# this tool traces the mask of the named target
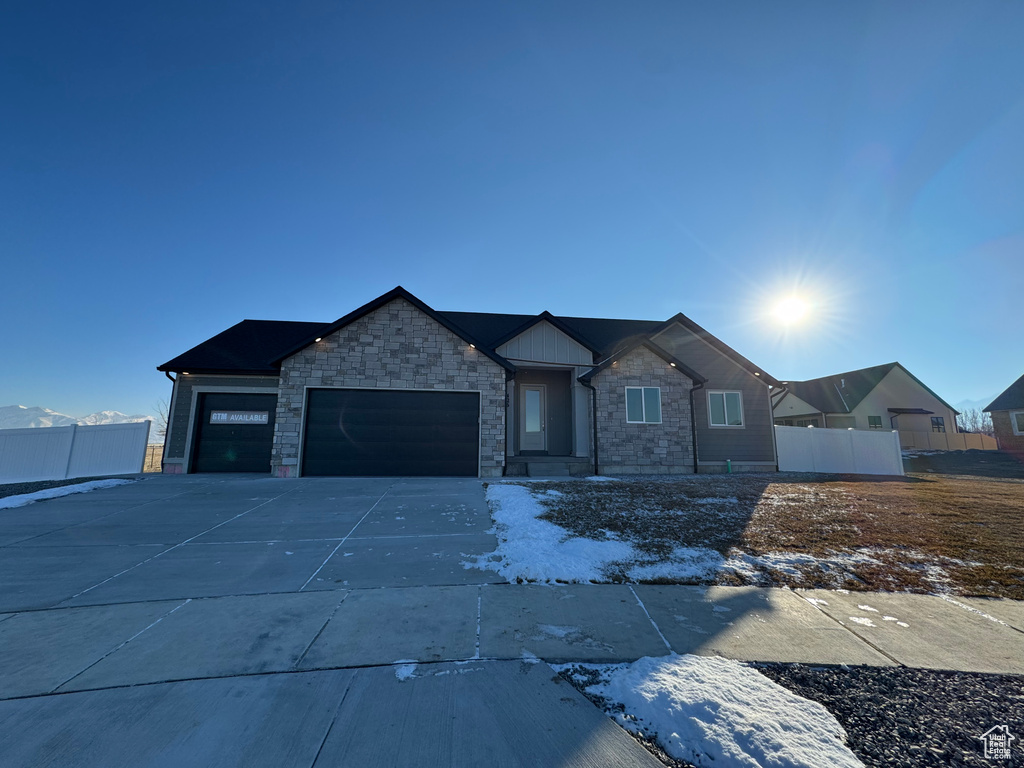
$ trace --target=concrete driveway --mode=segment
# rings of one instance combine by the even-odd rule
[[[509,585],[493,572],[464,568],[464,559],[492,551],[496,544],[480,481],[457,479],[274,479],[217,476],[155,477],[128,485],[0,511],[0,765],[192,766],[465,765],[653,766],[661,764],[537,658],[547,661],[620,662],[675,652],[757,661],[908,666],[1024,674],[1024,608],[1015,601],[729,587],[633,585]]]
[[[465,556],[490,552],[496,544],[480,481],[458,479],[268,479],[239,476],[153,477],[135,483],[0,512],[0,765],[192,766],[461,765],[660,765],[651,756],[546,666],[481,657],[481,585],[502,581],[495,573],[462,567]]]

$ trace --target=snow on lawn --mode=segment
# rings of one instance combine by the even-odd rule
[[[696,547],[676,547],[668,558],[656,560],[626,542],[618,540],[613,532],[603,531],[604,540],[577,537],[559,526],[537,518],[546,511],[539,500],[545,496],[558,496],[558,491],[502,483],[488,485],[487,498],[496,526],[499,543],[493,554],[475,556],[463,563],[464,567],[496,571],[509,581],[565,582],[570,583],[608,581],[611,572],[617,571],[630,581],[665,581],[713,583],[720,572],[731,571],[741,574],[751,583],[760,583],[771,569],[796,574],[798,566],[816,565],[826,571],[845,572],[844,566],[875,561],[864,555],[839,555],[825,560],[808,555],[772,553],[756,557],[733,549],[728,559],[713,549]]]
[[[631,664],[602,665],[570,664],[551,666],[582,681],[591,677],[573,674],[573,670],[581,668],[597,674],[601,681],[586,688],[587,693],[603,698],[607,703],[606,711],[628,730],[655,741],[669,756],[701,766],[729,766],[786,768],[831,766],[841,768],[863,765],[847,747],[845,730],[821,704],[799,697],[746,665],[727,659],[672,655],[659,658],[644,657]]]
[[[480,555],[467,562],[463,566],[495,571],[511,582],[518,579],[533,581],[593,582],[605,580],[604,568],[612,562],[632,559],[636,553],[631,545],[616,540],[601,541],[572,537],[561,527],[536,518],[544,511],[529,488],[517,485],[493,484],[488,487],[487,498],[495,523],[499,543],[494,555]]]
[[[31,493],[0,498],[0,509],[14,508],[30,504],[39,501],[80,493],[132,483],[135,480],[115,479],[102,480],[63,486],[43,490]]]
[[[672,551],[671,559],[633,566],[626,574],[631,581],[650,581],[661,580],[684,581],[702,581],[713,580],[726,561],[717,551],[704,548],[677,547]]]
[[[660,557],[641,550],[612,530],[593,530],[594,538],[580,537],[554,523],[539,518],[546,510],[542,500],[558,498],[561,494],[538,481],[527,486],[516,483],[495,483],[488,485],[487,500],[496,524],[498,546],[494,553],[469,556],[463,567],[495,571],[511,582],[522,581],[577,583],[610,581],[714,584],[729,583],[734,574],[745,584],[767,586],[789,583],[799,586],[841,587],[863,568],[887,568],[915,573],[940,595],[951,592],[950,580],[943,566],[978,566],[982,564],[909,550],[862,548],[847,552],[829,552],[822,555],[794,552],[770,552],[754,555],[732,547],[725,556],[710,547],[676,546],[669,555]],[[739,503],[733,496],[689,500],[702,505]]]

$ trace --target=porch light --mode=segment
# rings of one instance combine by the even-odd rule
[[[755,376],[759,376],[762,375],[758,372],[755,372],[754,374]]]
[[[322,339],[322,337],[317,337],[315,340],[315,342],[320,342]]]
[[[670,365],[672,367],[676,367],[676,364],[673,362],[671,362]]]
[[[189,372],[182,371],[182,375],[189,375]]]
[[[473,344],[469,344],[469,347],[472,349],[476,349],[475,345]]]

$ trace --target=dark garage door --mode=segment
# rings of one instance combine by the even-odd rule
[[[311,389],[308,394],[303,456],[303,474],[307,476],[478,476],[478,429],[479,395],[474,393],[326,389]]]
[[[252,472],[269,473],[277,396],[273,394],[204,393],[199,395],[198,414],[193,453],[192,472]]]

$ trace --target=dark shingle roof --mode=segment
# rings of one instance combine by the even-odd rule
[[[894,368],[898,367],[925,390],[951,410],[958,412],[898,362],[885,364],[805,381],[791,381],[786,385],[793,394],[824,413],[848,413],[855,409],[861,402]]]
[[[1024,408],[1024,374],[1003,392],[989,405],[983,410],[986,412]]]
[[[603,357],[617,350],[625,340],[644,334],[661,325],[662,321],[628,320],[553,316],[555,320],[567,328],[580,341]],[[515,331],[537,319],[537,315],[502,314],[471,312],[445,312],[438,313],[492,347],[501,343]]]
[[[190,373],[262,373],[277,375],[280,367],[272,362],[279,354],[324,327],[325,323],[256,320],[244,320],[237,324],[158,367],[162,372],[186,371]]]
[[[824,413],[846,413],[852,411],[897,364],[896,362],[805,381],[790,381],[788,387],[793,394]]]
[[[598,362],[626,346],[635,344],[674,322],[681,322],[721,352],[752,372],[757,371],[768,384],[777,385],[776,381],[729,347],[681,314],[666,321],[565,317],[542,313],[538,315],[467,312],[436,312],[399,287],[333,323],[315,323],[245,320],[157,368],[162,371],[180,371],[212,373],[278,374],[280,361],[322,336],[396,296],[402,296],[466,339],[476,344],[482,352],[512,371],[514,367],[494,352],[495,347],[535,322],[547,319],[596,353]]]

